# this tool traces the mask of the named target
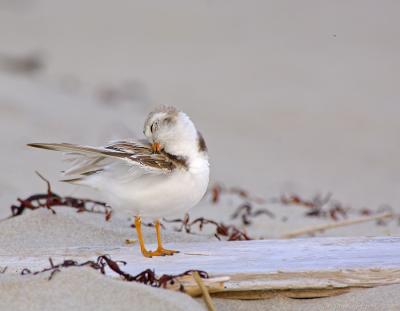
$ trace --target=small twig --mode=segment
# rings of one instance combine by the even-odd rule
[[[128,245],[137,243],[137,240],[135,239],[126,239],[125,241],[125,245],[126,243]]]
[[[46,199],[46,207],[54,214],[56,214],[56,212],[52,209],[51,204],[51,199],[53,195],[50,182],[42,175],[37,171],[34,172],[38,175],[39,179],[40,178],[46,183],[47,187],[47,193],[48,197]]]
[[[199,274],[196,270],[194,273],[193,271],[193,277],[195,281],[201,290],[203,298],[207,307],[209,311],[216,311],[214,304],[211,298],[207,288],[204,283]]]
[[[308,234],[312,234],[320,232],[326,230],[334,228],[347,226],[351,225],[370,221],[375,220],[379,220],[395,216],[395,214],[391,212],[386,212],[386,213],[370,216],[365,216],[354,219],[321,225],[315,226],[308,228],[296,231],[291,232],[284,235],[283,234],[283,238],[292,238],[305,235]]]
[[[38,175],[39,179],[40,178],[47,184],[47,188],[48,194],[49,194],[53,193],[51,191],[51,186],[49,181],[42,175],[37,171],[34,172]]]

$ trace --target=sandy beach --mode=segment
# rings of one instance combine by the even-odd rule
[[[208,145],[211,165],[210,191],[190,213],[191,219],[203,217],[236,226],[255,239],[276,239],[296,230],[384,212],[399,213],[400,196],[398,160],[400,156],[399,90],[400,54],[398,3],[366,1],[334,2],[304,1],[296,3],[289,1],[168,1],[121,1],[100,4],[96,1],[0,1],[0,140],[2,145],[0,187],[0,220],[10,216],[10,206],[20,198],[46,191],[46,185],[34,172],[38,171],[50,181],[54,191],[61,195],[103,200],[102,194],[90,189],[59,183],[60,173],[66,166],[59,154],[25,147],[29,142],[71,142],[98,146],[116,138],[141,138],[144,118],[151,109],[160,104],[174,105],[188,113],[204,135]],[[0,274],[0,310],[10,310],[129,310],[205,310],[204,301],[179,293],[111,278],[90,269],[73,267],[61,271],[49,282],[46,274],[21,276],[17,270]],[[109,222],[103,214],[81,213],[67,207],[55,207],[56,215],[43,208],[0,221],[0,269],[2,255],[28,256],[31,250],[91,246],[108,247],[124,245],[126,239],[136,238],[131,215],[115,210]],[[302,300],[279,297],[266,300],[244,301],[214,298],[217,310],[395,310],[400,308],[399,284],[375,288],[356,290],[336,297]],[[327,230],[317,236],[396,236],[400,234],[398,216],[379,221],[373,221]],[[176,232],[177,224],[164,222],[163,234],[167,243],[206,241],[217,242],[214,227],[194,228],[193,233]],[[328,198],[317,215],[306,215],[311,209],[304,204],[287,204],[283,199],[301,198],[305,203]],[[238,207],[249,202],[253,211],[268,211],[255,217],[249,216],[250,224],[244,222],[242,216],[233,217]],[[223,187],[216,203],[212,201],[212,187],[217,184]],[[144,227],[145,240],[154,240],[154,228]],[[139,252],[138,245],[132,245],[132,252]]]

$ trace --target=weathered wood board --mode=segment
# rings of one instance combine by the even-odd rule
[[[11,256],[0,251],[0,266],[7,266],[9,271],[18,272],[25,268],[39,270],[49,266],[48,258],[51,257],[55,263],[68,259],[81,260],[96,259],[98,255],[108,254],[115,260],[122,260],[128,263],[122,269],[131,274],[136,274],[148,268],[155,270],[157,274],[178,274],[191,269],[205,270],[213,277],[229,276],[229,280],[225,282],[223,288],[213,288],[214,295],[233,298],[250,299],[267,298],[277,294],[296,298],[328,296],[341,293],[356,287],[370,287],[396,283],[400,283],[400,237],[381,237],[377,238],[310,238],[286,240],[262,240],[248,241],[170,244],[166,246],[182,251],[171,257],[163,257],[145,258],[141,256],[137,245],[114,248],[85,247],[62,249],[35,250],[18,256]]]

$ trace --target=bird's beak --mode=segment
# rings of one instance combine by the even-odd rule
[[[161,151],[161,147],[160,143],[153,143],[151,146],[153,152],[158,153]]]

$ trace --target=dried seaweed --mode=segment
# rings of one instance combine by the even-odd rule
[[[208,278],[209,276],[207,272],[199,270],[189,270],[177,275],[172,275],[164,274],[159,277],[156,275],[154,270],[148,269],[145,270],[136,275],[132,275],[123,271],[120,267],[120,265],[126,265],[126,262],[122,261],[113,261],[109,255],[103,255],[98,257],[96,261],[90,260],[80,263],[74,260],[64,260],[62,263],[55,265],[50,257],[49,259],[50,266],[39,271],[32,272],[31,270],[26,268],[21,271],[21,275],[25,275],[30,274],[35,275],[47,272],[50,272],[48,280],[51,280],[57,272],[60,272],[62,268],[77,267],[89,267],[99,271],[104,274],[107,267],[120,276],[124,280],[130,282],[136,282],[155,287],[159,287],[166,288],[168,284],[174,284],[179,277],[190,275],[194,272],[198,272],[202,278]],[[181,284],[180,290],[185,290]]]
[[[233,225],[226,225],[220,222],[202,217],[200,217],[190,222],[190,218],[187,213],[183,219],[177,218],[179,219],[168,220],[164,219],[165,222],[170,223],[179,223],[180,227],[175,228],[175,231],[180,232],[184,231],[187,233],[192,233],[193,226],[198,225],[198,230],[202,232],[204,225],[211,225],[215,226],[215,231],[214,235],[219,239],[221,239],[221,236],[226,237],[226,240],[230,241],[243,240],[251,240],[251,238],[243,231],[239,229]]]
[[[281,204],[286,205],[296,205],[304,207],[309,209],[305,214],[306,216],[315,217],[326,218],[330,218],[335,221],[347,218],[350,208],[343,206],[343,204],[335,200],[332,200],[332,195],[333,194],[329,193],[323,196],[319,194],[315,195],[311,200],[304,199],[298,195],[294,194],[290,195],[282,195],[280,198],[272,200],[272,202]]]
[[[103,268],[98,262],[90,261],[91,260],[81,263],[76,262],[78,261],[70,260],[65,260],[61,263],[56,265],[55,266],[51,258],[49,258],[50,267],[42,269],[42,270],[34,272],[27,268],[25,268],[21,271],[21,275],[25,275],[29,274],[36,275],[41,273],[50,272],[50,276],[49,276],[48,280],[51,280],[53,278],[54,274],[61,271],[61,268],[76,267],[80,267],[87,266],[96,269],[96,270],[103,269]]]
[[[386,212],[393,212],[393,208],[388,205],[383,205],[374,211],[368,208],[364,208],[358,209],[347,206],[336,200],[332,199],[332,196],[329,192],[326,196],[316,195],[310,200],[306,200],[295,194],[287,196],[284,195],[277,199],[274,199],[270,202],[276,203],[280,203],[284,205],[297,205],[309,209],[304,216],[324,218],[329,218],[335,221],[343,220],[348,218],[349,213],[356,214],[363,216],[369,216]],[[376,221],[376,225],[386,225],[391,219],[380,219]],[[400,217],[399,219],[399,226],[400,224]]]
[[[217,184],[216,184],[209,190],[211,194],[211,200],[214,204],[219,202],[220,197],[222,190],[222,189],[221,185]]]
[[[209,193],[211,194],[211,201],[215,204],[219,202],[222,194],[231,194],[236,195],[243,199],[245,199],[248,201],[260,204],[262,204],[266,202],[263,198],[257,197],[250,195],[248,191],[243,189],[244,188],[236,187],[229,187],[231,188],[226,187],[221,184],[216,184],[209,189]]]
[[[0,69],[10,72],[18,74],[24,74],[28,75],[35,74],[40,72],[44,70],[45,65],[43,57],[39,52],[34,52],[24,55],[10,55],[0,54]]]
[[[196,271],[200,274],[202,278],[208,278],[209,276],[207,272],[199,270],[189,270],[184,272],[180,274],[174,275],[163,274],[161,277],[157,277],[154,270],[147,269],[138,274],[134,276],[121,270],[118,263],[127,264],[121,261],[117,262],[112,260],[107,254],[102,256],[98,257],[97,261],[102,267],[107,266],[113,271],[122,277],[124,280],[137,282],[152,286],[153,287],[165,287],[169,284],[173,284],[177,278],[187,275],[189,275]],[[103,272],[104,274],[104,267]]]
[[[286,205],[298,205],[312,209],[321,208],[325,205],[331,200],[332,194],[328,193],[327,195],[323,196],[322,196],[318,194],[314,196],[311,200],[307,200],[302,198],[298,195],[294,194],[290,195],[283,195],[278,199],[273,201]]]
[[[392,207],[388,205],[382,205],[377,209],[376,213],[384,213],[386,212],[395,214],[395,213]],[[378,219],[376,222],[377,225],[382,226],[386,226],[391,219],[387,218],[385,219],[381,218],[383,219]],[[398,217],[399,221],[400,221],[400,216],[399,219]]]
[[[242,223],[247,226],[247,225],[251,225],[250,217],[253,218],[262,215],[266,215],[273,219],[275,216],[272,212],[265,208],[261,209],[258,209],[253,211],[253,206],[248,202],[245,203],[240,205],[236,210],[231,216],[231,219],[236,219],[240,217],[241,217]]]
[[[53,207],[58,206],[64,206],[74,208],[76,209],[78,213],[83,212],[100,213],[105,214],[105,220],[108,221],[111,217],[112,213],[112,209],[106,203],[94,200],[71,197],[69,196],[63,197],[53,192],[51,188],[50,182],[37,172],[36,172],[39,177],[46,182],[47,186],[47,193],[41,193],[32,195],[25,199],[18,198],[19,205],[11,205],[11,217],[22,215],[26,209],[35,210],[41,208],[47,208],[54,214],[56,213]]]

